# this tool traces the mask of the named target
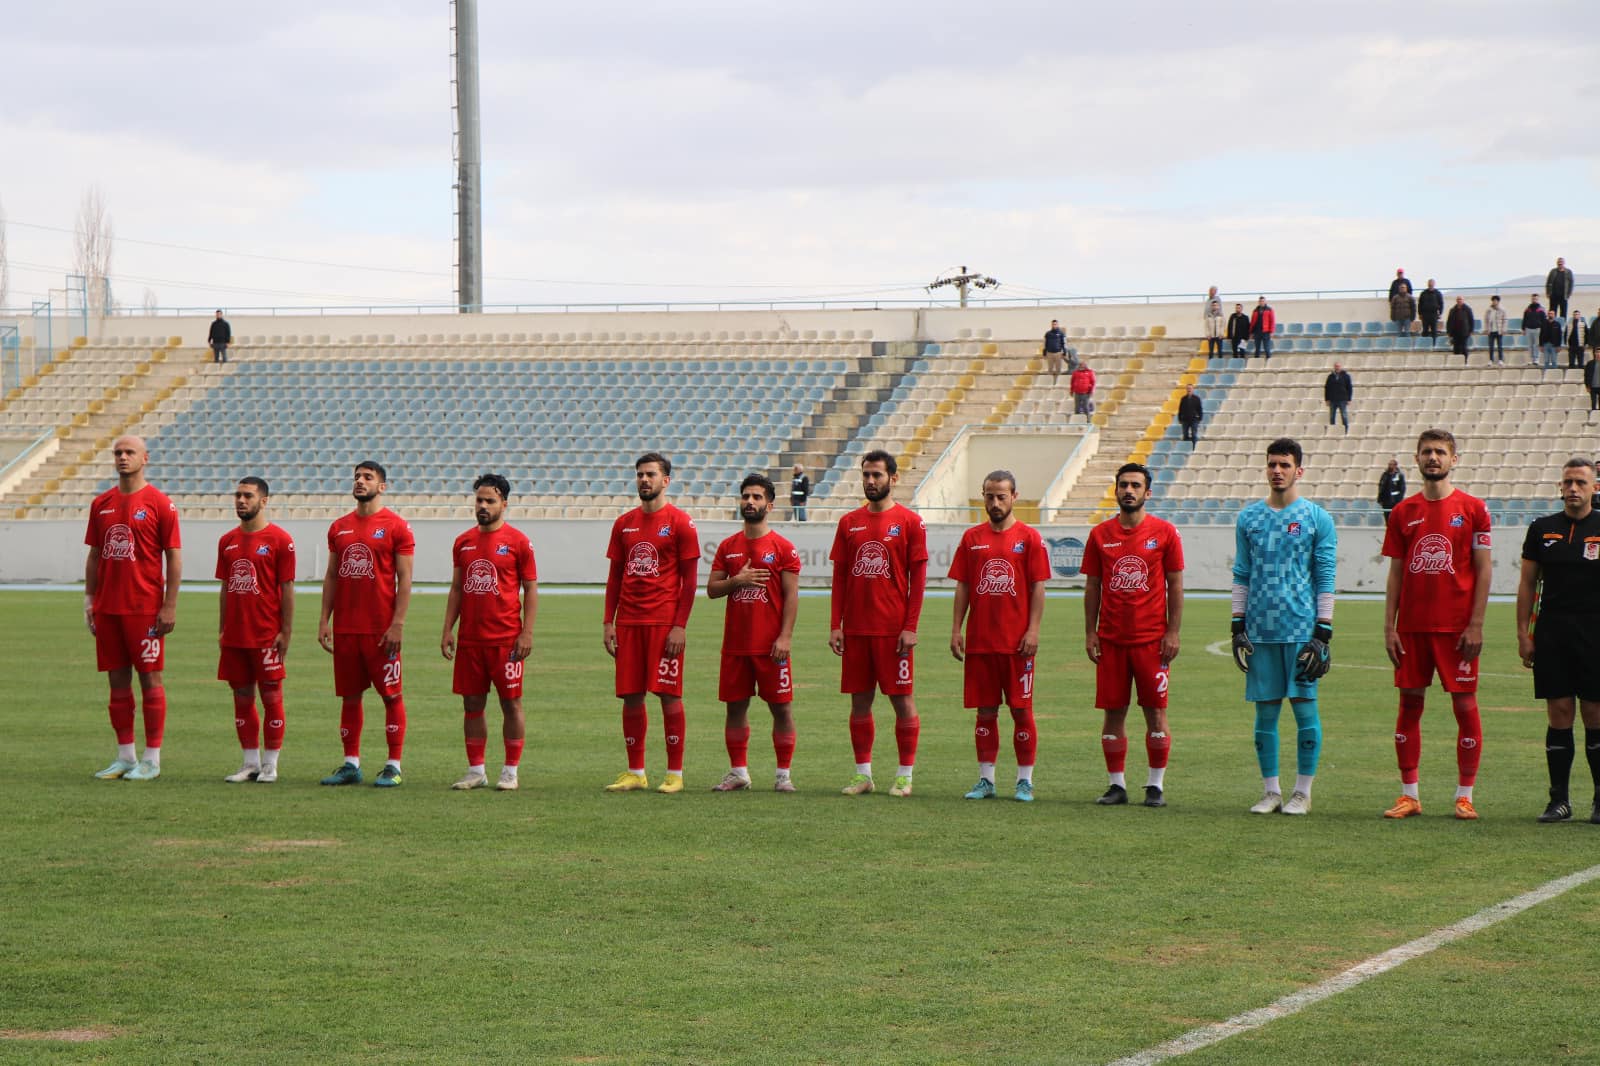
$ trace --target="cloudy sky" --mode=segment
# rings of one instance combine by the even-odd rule
[[[915,299],[938,273],[963,263],[1002,279],[1002,297],[1200,292],[1211,282],[1235,292],[1382,287],[1398,265],[1451,289],[1544,271],[1560,253],[1581,273],[1600,273],[1595,106],[1600,97],[1593,5],[1576,1],[1208,3],[1127,0],[1114,4],[712,0],[563,4],[481,0],[486,301],[508,303],[836,297]],[[12,307],[45,297],[73,266],[71,231],[84,190],[98,185],[115,226],[114,295],[122,304],[203,307],[443,303],[453,301],[450,10],[447,0],[282,0],[270,5],[80,1],[8,11],[0,144]]]

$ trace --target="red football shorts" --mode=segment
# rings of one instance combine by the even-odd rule
[[[155,613],[135,615],[109,615],[97,613],[94,615],[97,668],[101,672],[132,667],[140,674],[158,672],[164,670],[164,638],[155,633],[156,617]]]
[[[512,648],[508,645],[459,644],[454,659],[452,691],[456,694],[474,696],[487,694],[492,686],[500,698],[510,700],[521,699],[523,686],[524,661],[513,661],[511,657]]]
[[[1168,668],[1160,658],[1160,640],[1134,645],[1120,644],[1101,639],[1101,654],[1096,673],[1096,707],[1103,710],[1114,710],[1128,707],[1132,690],[1136,686],[1139,707],[1149,709],[1166,709],[1168,699]]]
[[[770,704],[787,704],[793,701],[791,661],[775,662],[767,654],[746,654],[723,652],[721,658],[718,699],[723,702],[735,702],[748,699],[757,692],[763,700]]]
[[[1405,653],[1394,673],[1396,689],[1425,689],[1430,687],[1436,669],[1446,693],[1476,693],[1478,686],[1478,659],[1464,660],[1456,648],[1459,634],[1435,632],[1419,633],[1400,633],[1400,640]]]
[[[615,662],[615,694],[619,697],[647,692],[665,696],[681,696],[683,691],[683,653],[668,659],[663,650],[671,625],[618,625],[616,629],[618,647]]]
[[[370,685],[381,697],[390,698],[402,696],[401,658],[398,652],[391,657],[383,654],[381,634],[340,634],[336,633],[334,639],[334,667],[336,696],[345,697],[360,696]]]
[[[842,660],[840,692],[848,694],[872,691],[874,686],[887,695],[911,695],[914,687],[914,648],[902,654],[896,651],[898,636],[861,636],[845,634]]]
[[[223,647],[220,654],[217,678],[228,683],[232,688],[243,688],[261,682],[282,681],[286,675],[285,663],[280,653],[272,646],[264,648],[245,648]]]
[[[964,661],[964,706],[968,708],[983,708],[1005,706],[1019,710],[1032,710],[1035,657],[1012,653],[968,653]]]

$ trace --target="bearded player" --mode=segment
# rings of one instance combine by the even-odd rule
[[[829,647],[841,660],[841,691],[851,696],[850,731],[857,772],[841,792],[858,796],[874,791],[871,761],[876,729],[872,714],[875,692],[881,689],[893,705],[899,763],[890,796],[910,797],[920,724],[914,701],[914,652],[929,560],[924,522],[916,513],[894,501],[892,493],[898,478],[896,459],[884,450],[871,450],[861,458],[862,487],[866,505],[840,518],[830,556],[833,566]]]
[[[727,597],[719,683],[719,699],[726,703],[725,739],[731,769],[713,791],[736,791],[751,788],[747,754],[751,733],[747,715],[752,695],[759,694],[772,714],[772,739],[777,765],[774,791],[796,792],[790,773],[797,738],[792,711],[791,641],[798,605],[799,554],[788,540],[771,530],[766,522],[775,498],[775,486],[765,475],[750,474],[740,484],[740,511],[745,527],[718,545],[706,590],[710,599]]]
[[[666,500],[673,464],[658,452],[649,452],[636,459],[635,476],[640,505],[619,517],[612,527],[607,553],[610,563],[603,616],[603,645],[615,661],[615,693],[623,702],[623,730],[629,765],[605,791],[626,792],[647,789],[645,746],[648,725],[646,695],[654,692],[660,700],[667,755],[667,772],[657,791],[668,794],[682,792],[686,716],[682,700],[686,626],[696,598],[699,550],[698,533],[691,517]]]
[[[173,630],[182,567],[179,515],[173,502],[145,479],[149,455],[143,439],[126,435],[113,442],[112,452],[119,483],[94,499],[87,524],[84,613],[86,625],[95,641],[97,668],[106,674],[110,690],[109,713],[117,743],[116,759],[94,776],[103,780],[147,781],[158,778],[167,705],[163,679],[165,636]],[[140,682],[146,748],[143,758],[136,757],[134,726],[135,702],[131,684],[136,671]]]
[[[458,535],[452,549],[453,570],[441,638],[442,657],[454,661],[453,692],[463,697],[463,726],[468,766],[465,774],[451,786],[456,790],[470,790],[487,786],[485,763],[487,743],[486,704],[491,685],[496,691],[503,717],[504,763],[495,788],[504,792],[519,788],[518,769],[525,742],[525,720],[522,700],[524,664],[531,651],[537,604],[537,572],[533,548],[527,536],[505,522],[511,484],[500,474],[487,473],[473,482],[476,528]],[[459,645],[453,630],[460,621]]]
[[[332,522],[327,535],[329,562],[323,581],[318,643],[334,657],[335,691],[342,701],[340,732],[346,757],[340,767],[320,782],[327,786],[361,784],[360,743],[364,719],[362,695],[369,686],[376,690],[384,703],[388,758],[373,783],[377,787],[394,788],[402,784],[401,763],[406,726],[402,687],[401,647],[411,594],[415,542],[410,526],[381,502],[387,487],[386,472],[378,462],[367,460],[354,468],[352,494],[357,504],[353,512]]]
[[[1096,665],[1096,705],[1103,711],[1102,750],[1109,777],[1108,790],[1095,801],[1106,806],[1127,804],[1125,765],[1128,743],[1125,724],[1131,696],[1135,691],[1145,719],[1148,772],[1142,805],[1155,808],[1165,807],[1164,778],[1172,743],[1167,718],[1170,666],[1179,654],[1183,599],[1182,573],[1185,561],[1177,528],[1144,510],[1151,493],[1151,473],[1143,464],[1127,463],[1118,470],[1114,481],[1119,514],[1097,525],[1090,533],[1083,555],[1086,654]]]
[[[1034,667],[1050,565],[1040,533],[1013,516],[1017,484],[1010,470],[995,470],[985,477],[981,489],[988,521],[966,530],[957,548],[947,575],[956,582],[950,651],[964,666],[964,705],[976,711],[974,732],[979,768],[979,782],[964,795],[969,800],[995,797],[995,768],[999,750],[998,713],[1002,701],[1010,709],[1017,766],[1014,799],[1031,803],[1033,796],[1032,774],[1038,745],[1033,711]]]
[[[1385,644],[1399,692],[1399,709],[1394,734],[1402,794],[1383,816],[1395,820],[1422,814],[1418,788],[1422,718],[1426,693],[1436,671],[1451,701],[1458,728],[1456,751],[1458,782],[1454,807],[1457,820],[1477,820],[1472,794],[1481,755],[1482,729],[1477,699],[1478,663],[1491,578],[1491,518],[1484,502],[1452,486],[1452,473],[1458,461],[1454,435],[1441,429],[1427,429],[1419,437],[1415,458],[1424,480],[1421,491],[1398,504],[1391,513],[1382,551],[1391,560],[1385,595]]]
[[[236,731],[243,754],[241,769],[223,779],[230,783],[271,783],[277,781],[279,756],[285,733],[283,687],[286,675],[285,659],[291,636],[294,613],[293,583],[296,575],[295,544],[287,532],[267,519],[266,510],[270,494],[268,483],[258,476],[241,477],[234,492],[234,506],[240,524],[219,539],[215,577],[223,584],[219,605],[219,661],[217,677],[232,688]],[[256,693],[259,687],[263,715],[256,711]]]

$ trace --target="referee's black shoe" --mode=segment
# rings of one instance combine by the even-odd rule
[[[1552,798],[1545,810],[1536,820],[1541,823],[1555,823],[1570,820],[1573,814],[1569,801],[1565,798],[1561,799]]]

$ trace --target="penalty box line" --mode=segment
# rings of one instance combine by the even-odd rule
[[[1471,935],[1600,878],[1600,863],[1551,881],[1514,898],[1489,906],[1455,923],[1371,957],[1330,978],[1283,997],[1266,1006],[1238,1014],[1221,1022],[1202,1026],[1156,1046],[1112,1062],[1109,1066],[1151,1066],[1216,1044],[1230,1037],[1259,1029],[1273,1021],[1288,1017],[1433,951],[1442,946]]]

